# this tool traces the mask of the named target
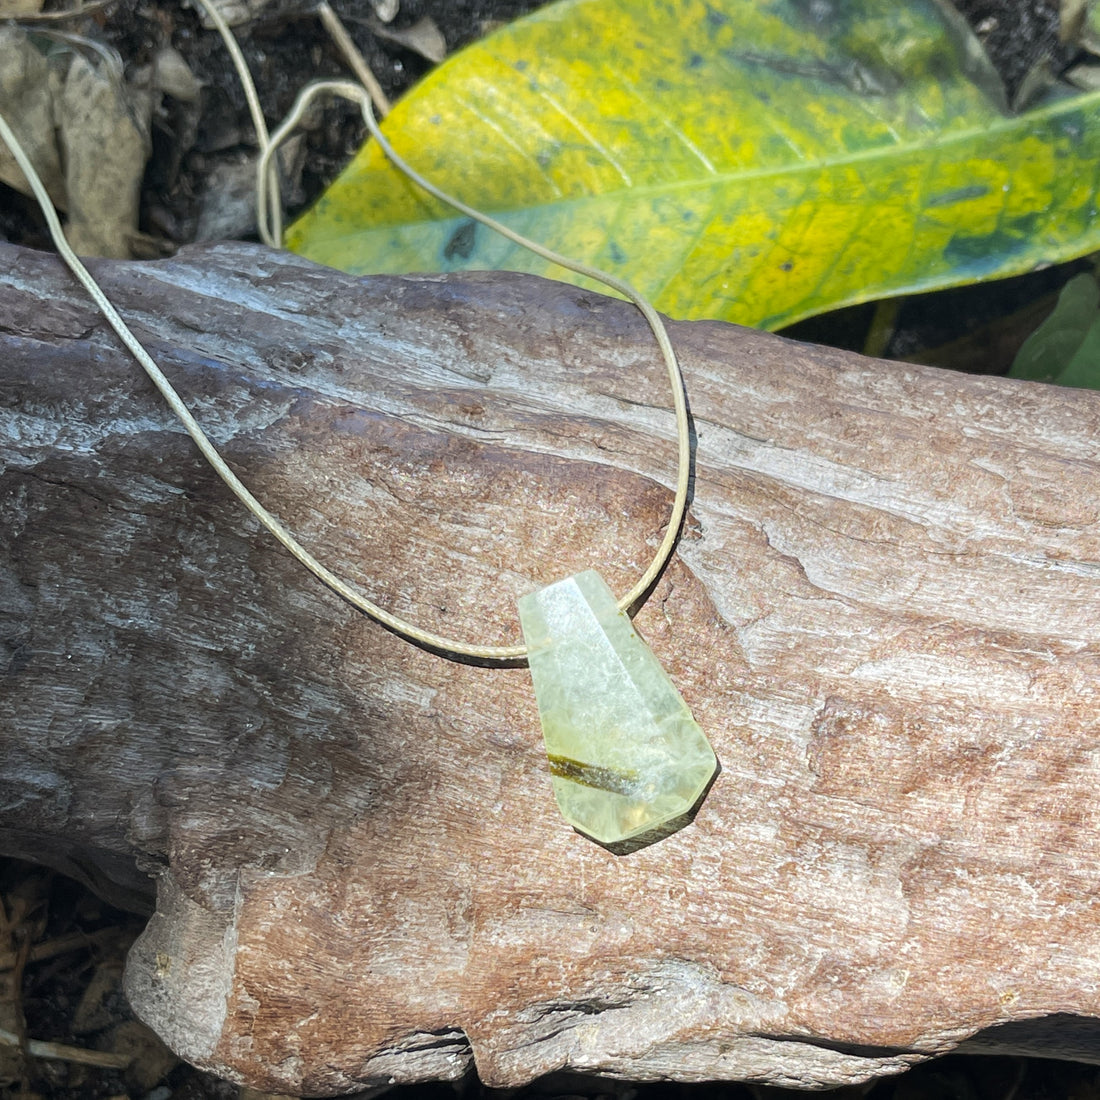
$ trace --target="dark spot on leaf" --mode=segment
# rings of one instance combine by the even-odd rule
[[[608,254],[613,264],[619,265],[623,264],[627,258],[626,254],[616,242],[610,241],[608,247]]]
[[[1003,229],[981,236],[955,236],[944,249],[944,259],[975,279],[988,277],[1003,263],[1006,257],[1025,250],[1029,247],[1031,234],[1024,224],[1015,224],[1010,232]]]
[[[794,264],[792,260],[788,260],[780,264],[780,270],[787,272],[792,271]]]
[[[988,185],[974,184],[932,196],[928,199],[926,205],[930,207],[934,207],[951,205],[971,199],[984,197],[989,194],[990,189]]]
[[[698,53],[692,53],[687,60],[687,67],[691,69],[698,69],[703,65],[704,59],[702,55]]]
[[[443,255],[446,260],[450,262],[457,260],[468,260],[473,252],[476,238],[477,224],[473,220],[467,219],[453,232],[444,249]]]

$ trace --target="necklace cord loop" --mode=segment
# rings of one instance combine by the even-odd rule
[[[648,568],[617,604],[622,611],[632,608],[649,591],[675,549],[686,508],[691,470],[690,432],[685,387],[680,367],[663,321],[651,304],[625,281],[589,265],[574,260],[530,240],[430,183],[399,156],[377,126],[368,93],[360,85],[345,81],[315,82],[301,91],[291,112],[269,140],[263,128],[256,126],[262,149],[257,165],[257,215],[262,240],[281,248],[281,213],[272,158],[279,145],[297,125],[313,97],[326,92],[345,96],[360,104],[366,126],[389,160],[406,176],[432,196],[547,261],[604,284],[632,302],[644,316],[659,346],[671,384],[677,431],[678,474],[671,515],[662,540]],[[464,643],[418,627],[376,605],[317,560],[272,513],[267,510],[233,472],[154,360],[140,343],[68,243],[56,211],[34,167],[5,118],[0,113],[0,139],[8,146],[41,208],[57,251],[121,340],[147,374],[198,447],[199,451],[241,503],[299,563],[355,608],[409,642],[434,651],[486,662],[514,662],[526,658],[526,645],[498,646]],[[226,27],[222,37],[233,38]]]

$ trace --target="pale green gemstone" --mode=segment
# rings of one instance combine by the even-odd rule
[[[583,572],[523,597],[518,605],[556,798],[566,820],[580,831],[605,844],[613,844],[668,823],[691,809],[715,773],[717,762],[711,746],[659,662],[618,607],[614,595],[596,571]]]

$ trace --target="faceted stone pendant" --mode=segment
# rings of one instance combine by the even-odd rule
[[[629,617],[618,609],[614,595],[596,571],[585,571],[521,598],[518,606],[555,794],[564,818],[578,830],[604,844],[614,844],[672,821],[690,810],[714,775],[718,763],[710,744],[655,656],[634,629]]]

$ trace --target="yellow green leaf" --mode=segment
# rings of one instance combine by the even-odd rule
[[[673,317],[716,318],[773,328],[840,305],[1013,274],[1100,248],[1096,180],[1100,165],[1100,92],[1058,98],[1019,116],[1008,115],[999,82],[965,27],[932,0],[561,0],[471,46],[435,70],[394,109],[383,127],[397,150],[434,183],[528,237],[625,278]],[[575,279],[417,191],[370,142],[313,208],[290,229],[287,246],[320,262],[357,273],[510,269]]]

